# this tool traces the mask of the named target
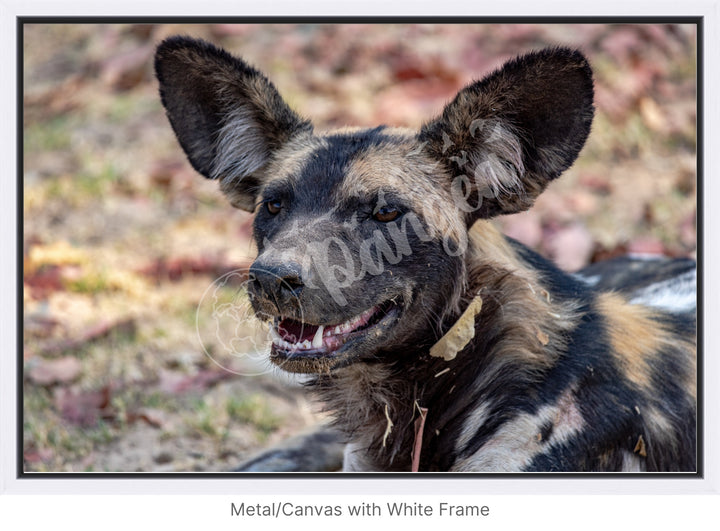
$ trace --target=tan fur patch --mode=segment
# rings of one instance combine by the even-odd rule
[[[389,130],[398,134],[382,145],[368,148],[362,156],[355,159],[349,167],[341,190],[344,197],[366,196],[391,192],[399,195],[405,199],[412,211],[424,220],[431,237],[450,237],[456,242],[464,241],[466,228],[463,220],[454,204],[448,187],[442,186],[443,175],[438,175],[439,169],[437,163],[429,159],[422,153],[414,139],[408,136],[402,136],[403,130]]]
[[[652,310],[638,305],[629,305],[621,296],[611,293],[605,293],[598,296],[598,308],[607,321],[609,338],[613,354],[618,365],[627,379],[642,389],[648,389],[652,386],[651,377],[651,369],[654,359],[657,355],[662,344],[668,342],[667,332],[663,329],[651,318],[653,314]]]
[[[494,306],[493,327],[511,330],[503,354],[497,353],[498,359],[503,361],[520,361],[524,365],[546,368],[554,363],[555,357],[564,344],[564,335],[576,325],[577,317],[575,303],[557,303],[549,294],[536,270],[530,267],[521,260],[507,240],[491,221],[478,220],[469,232],[468,270],[474,273],[470,289],[479,292],[489,307]]]
[[[505,237],[497,228],[492,221],[484,220],[477,220],[469,231],[469,236],[475,260],[487,262],[500,270],[512,272],[530,283],[532,290],[538,289],[538,295],[543,289],[540,285],[535,269],[530,268],[519,259],[515,251]]]
[[[292,139],[274,154],[268,167],[268,182],[289,177],[300,173],[304,165],[314,151],[321,148],[326,147],[327,144],[324,138],[316,136],[310,134],[306,134]]]
[[[607,293],[598,296],[598,307],[607,321],[609,338],[613,355],[618,367],[626,378],[649,396],[656,395],[652,378],[659,355],[672,355],[684,370],[676,374],[660,376],[676,379],[687,391],[692,400],[696,400],[696,370],[695,345],[692,338],[679,336],[666,329],[653,319],[656,311],[645,306],[629,304],[617,294]],[[670,419],[656,406],[649,404],[642,408],[636,407],[636,411],[642,415],[646,430],[644,439],[641,435],[637,440],[633,451],[641,457],[651,454],[651,447],[659,445],[672,447],[678,444],[676,432]]]

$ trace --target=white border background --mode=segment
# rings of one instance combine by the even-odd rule
[[[413,519],[402,523],[424,528],[425,524],[511,529],[528,524],[533,530],[569,526],[592,529],[614,524],[626,529],[642,525],[642,529],[716,528],[720,503],[720,416],[719,281],[714,275],[720,265],[717,242],[711,235],[718,234],[720,166],[718,156],[720,116],[719,40],[720,0],[653,1],[615,0],[602,2],[507,0],[485,4],[475,1],[446,0],[439,2],[368,0],[354,5],[315,0],[283,0],[270,3],[212,0],[100,0],[0,0],[0,182],[0,186],[10,193],[0,194],[0,236],[5,250],[0,267],[0,291],[4,301],[0,322],[0,520],[4,523],[14,520],[25,530],[67,523],[80,530],[90,526],[114,529],[141,522],[144,529],[156,524],[187,528],[236,528],[254,524],[267,528],[291,525],[348,525],[384,523],[388,520],[339,519],[248,521],[230,515],[230,502],[291,501],[298,503],[348,503],[360,499],[379,503],[404,496],[405,501],[459,500],[463,503],[483,503],[491,506],[491,517],[480,520]],[[16,17],[21,16],[196,16],[339,15],[392,16],[704,16],[704,195],[698,199],[703,202],[704,304],[704,479],[527,479],[375,479],[180,479],[17,479],[16,417],[17,331],[17,253],[21,251],[17,228],[16,109]]]

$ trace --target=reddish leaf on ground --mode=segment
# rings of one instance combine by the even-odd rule
[[[113,419],[116,414],[111,405],[112,391],[109,386],[105,386],[103,389],[90,391],[74,390],[66,388],[57,388],[55,394],[55,406],[65,420],[71,423],[82,426],[91,426],[97,423],[99,419]]]
[[[199,392],[204,391],[222,381],[233,377],[234,375],[230,372],[218,369],[200,371],[192,375],[188,375],[172,371],[161,370],[159,374],[159,387],[162,392],[169,394],[179,394],[189,392]]]
[[[100,65],[100,78],[107,85],[118,91],[123,91],[131,89],[144,81],[149,72],[148,63],[154,52],[155,48],[154,44],[150,43],[111,57]]]
[[[24,451],[23,456],[24,462],[31,463],[49,462],[53,458],[55,454],[53,450],[48,448],[29,448]]]
[[[149,425],[156,428],[161,428],[165,426],[167,422],[167,415],[161,410],[153,408],[142,408],[136,411],[128,413],[127,418],[127,423],[132,423],[139,420],[145,421]]]
[[[58,383],[65,384],[72,382],[82,373],[82,364],[75,356],[65,356],[58,359],[50,360],[37,357],[29,362],[28,379],[34,384],[47,386]]]
[[[216,257],[201,256],[199,257],[162,257],[155,260],[137,271],[139,274],[150,277],[159,282],[165,280],[176,282],[181,280],[189,276],[200,275],[209,275],[218,277],[235,270],[247,271],[251,265],[249,261],[241,263],[229,264],[220,257]]]
[[[606,175],[591,173],[584,173],[579,178],[579,184],[600,195],[609,195],[613,190],[612,184]]]
[[[31,273],[25,273],[23,280],[24,285],[28,287],[32,298],[38,300],[46,299],[52,292],[64,290],[61,272],[62,268],[58,266],[51,265],[42,267]]]
[[[86,329],[80,336],[56,342],[50,342],[37,348],[37,354],[48,355],[56,355],[66,351],[75,350],[95,341],[105,338],[115,333],[130,336],[135,336],[137,325],[134,318],[127,318],[119,321],[103,321]]]

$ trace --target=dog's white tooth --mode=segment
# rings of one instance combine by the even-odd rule
[[[341,326],[342,325],[338,325],[334,327],[332,332],[333,332],[334,335],[338,335],[338,334],[342,333]]]
[[[303,342],[299,344],[300,347],[305,349],[309,349],[311,346],[311,344],[309,340],[304,340]]]
[[[321,348],[323,344],[323,338],[324,326],[320,325],[317,330],[316,333],[313,338],[312,343],[312,347],[315,348]]]

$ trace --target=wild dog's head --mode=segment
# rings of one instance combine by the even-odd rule
[[[459,303],[464,287],[468,228],[478,219],[525,210],[553,179],[572,164],[587,138],[593,114],[592,74],[587,62],[579,52],[558,48],[525,55],[460,91],[439,116],[418,131],[379,128],[315,134],[311,123],[294,114],[265,76],[239,59],[202,41],[176,36],[160,44],[155,60],[162,100],[175,133],[196,171],[215,180],[234,206],[255,213],[254,232],[259,254],[251,269],[250,293],[255,311],[270,321],[275,336],[270,357],[285,369],[296,372],[320,372],[379,357],[402,346],[416,346],[434,338],[438,319]]]

